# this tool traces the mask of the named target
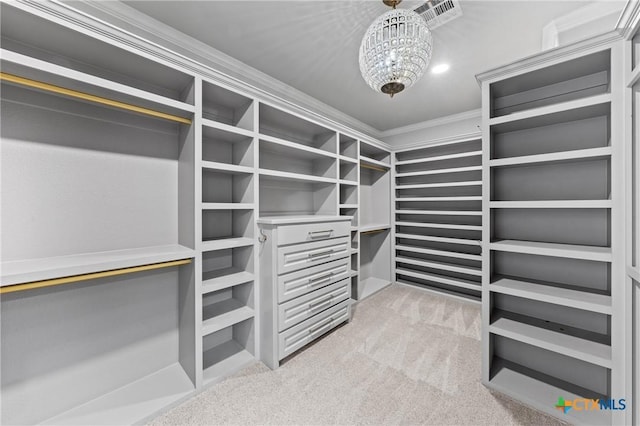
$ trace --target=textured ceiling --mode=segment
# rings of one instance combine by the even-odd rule
[[[391,99],[370,89],[361,77],[358,65],[358,51],[362,36],[370,23],[388,9],[379,1],[264,1],[125,1],[128,5],[241,61],[379,130],[386,130],[466,111],[480,107],[480,92],[474,76],[478,73],[540,51],[542,40],[542,28],[553,20],[589,3],[582,1],[529,1],[521,0],[499,1],[461,0],[463,16],[434,30],[434,49],[432,65],[444,62],[450,64],[450,71],[435,76],[429,72],[416,85]],[[404,1],[401,6],[414,7],[422,2]]]

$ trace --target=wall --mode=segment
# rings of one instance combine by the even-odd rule
[[[420,145],[441,142],[469,137],[480,136],[481,114],[480,108],[478,109],[428,121],[390,130],[382,133],[382,140],[389,145],[395,150]]]

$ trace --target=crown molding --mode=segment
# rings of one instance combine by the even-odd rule
[[[424,121],[422,122],[396,128],[380,132],[380,137],[384,138],[409,133],[456,122],[481,117],[481,109],[477,109],[446,116]]]
[[[516,74],[536,68],[542,67],[552,62],[557,61],[565,60],[570,56],[579,56],[601,47],[604,48],[617,41],[623,40],[622,33],[617,29],[565,46],[559,47],[540,53],[534,54],[512,63],[483,72],[475,75],[479,86],[485,81],[492,81],[498,79],[503,79]]]
[[[391,150],[389,145],[379,140],[380,131],[282,82],[168,26],[118,1],[101,1],[79,0],[69,4],[59,0],[18,0],[10,3],[26,11],[80,31],[101,40],[135,51],[141,55],[208,79],[251,97],[285,109],[293,109],[304,117],[335,128],[354,137]]]
[[[640,30],[640,0],[628,0],[624,8],[616,25],[616,27],[621,33],[625,39],[631,37]]]
[[[451,144],[480,139],[482,136],[482,131],[474,132],[449,136],[442,138],[434,139],[426,141],[422,141],[393,147],[393,152],[398,152],[411,150],[419,148],[428,147],[434,147],[434,146]]]

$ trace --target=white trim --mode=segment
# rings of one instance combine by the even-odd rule
[[[599,48],[605,49],[611,46],[613,43],[622,39],[620,31],[614,30],[573,44],[552,49],[542,53],[534,54],[512,63],[498,67],[476,74],[476,80],[480,86],[484,80],[490,82],[496,80],[503,79],[523,72],[535,70],[557,61],[567,61],[569,56],[580,56],[586,53],[595,51]]]
[[[634,35],[640,28],[640,0],[628,0],[617,22],[616,27],[622,34],[624,38],[628,38]]]
[[[421,122],[400,127],[379,132],[379,137],[384,138],[412,132],[447,124],[469,119],[477,118],[481,118],[481,109],[478,108],[473,110],[428,120]]]
[[[481,139],[482,135],[481,131],[474,132],[465,134],[458,134],[441,138],[435,139],[431,139],[427,141],[423,141],[415,142],[394,147],[392,152],[399,152],[412,150],[418,148],[422,148],[433,147],[439,145],[443,145],[451,143],[459,143],[477,140]]]
[[[123,46],[142,55],[211,80],[217,84],[221,83],[236,91],[258,99],[266,101],[277,107],[288,110],[293,109],[307,118],[317,120],[328,126],[358,139],[374,142],[390,150],[391,146],[379,140],[380,131],[296,89],[162,23],[151,18],[123,3],[116,1],[100,1],[80,0],[72,6],[57,0],[42,2],[35,0],[17,0],[11,4],[46,19],[81,28],[90,35],[117,45]]]

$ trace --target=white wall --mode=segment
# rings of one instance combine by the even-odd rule
[[[393,129],[382,133],[381,139],[392,147],[393,150],[397,149],[458,139],[468,136],[480,136],[481,111],[478,109],[449,116],[427,121],[404,127]]]

